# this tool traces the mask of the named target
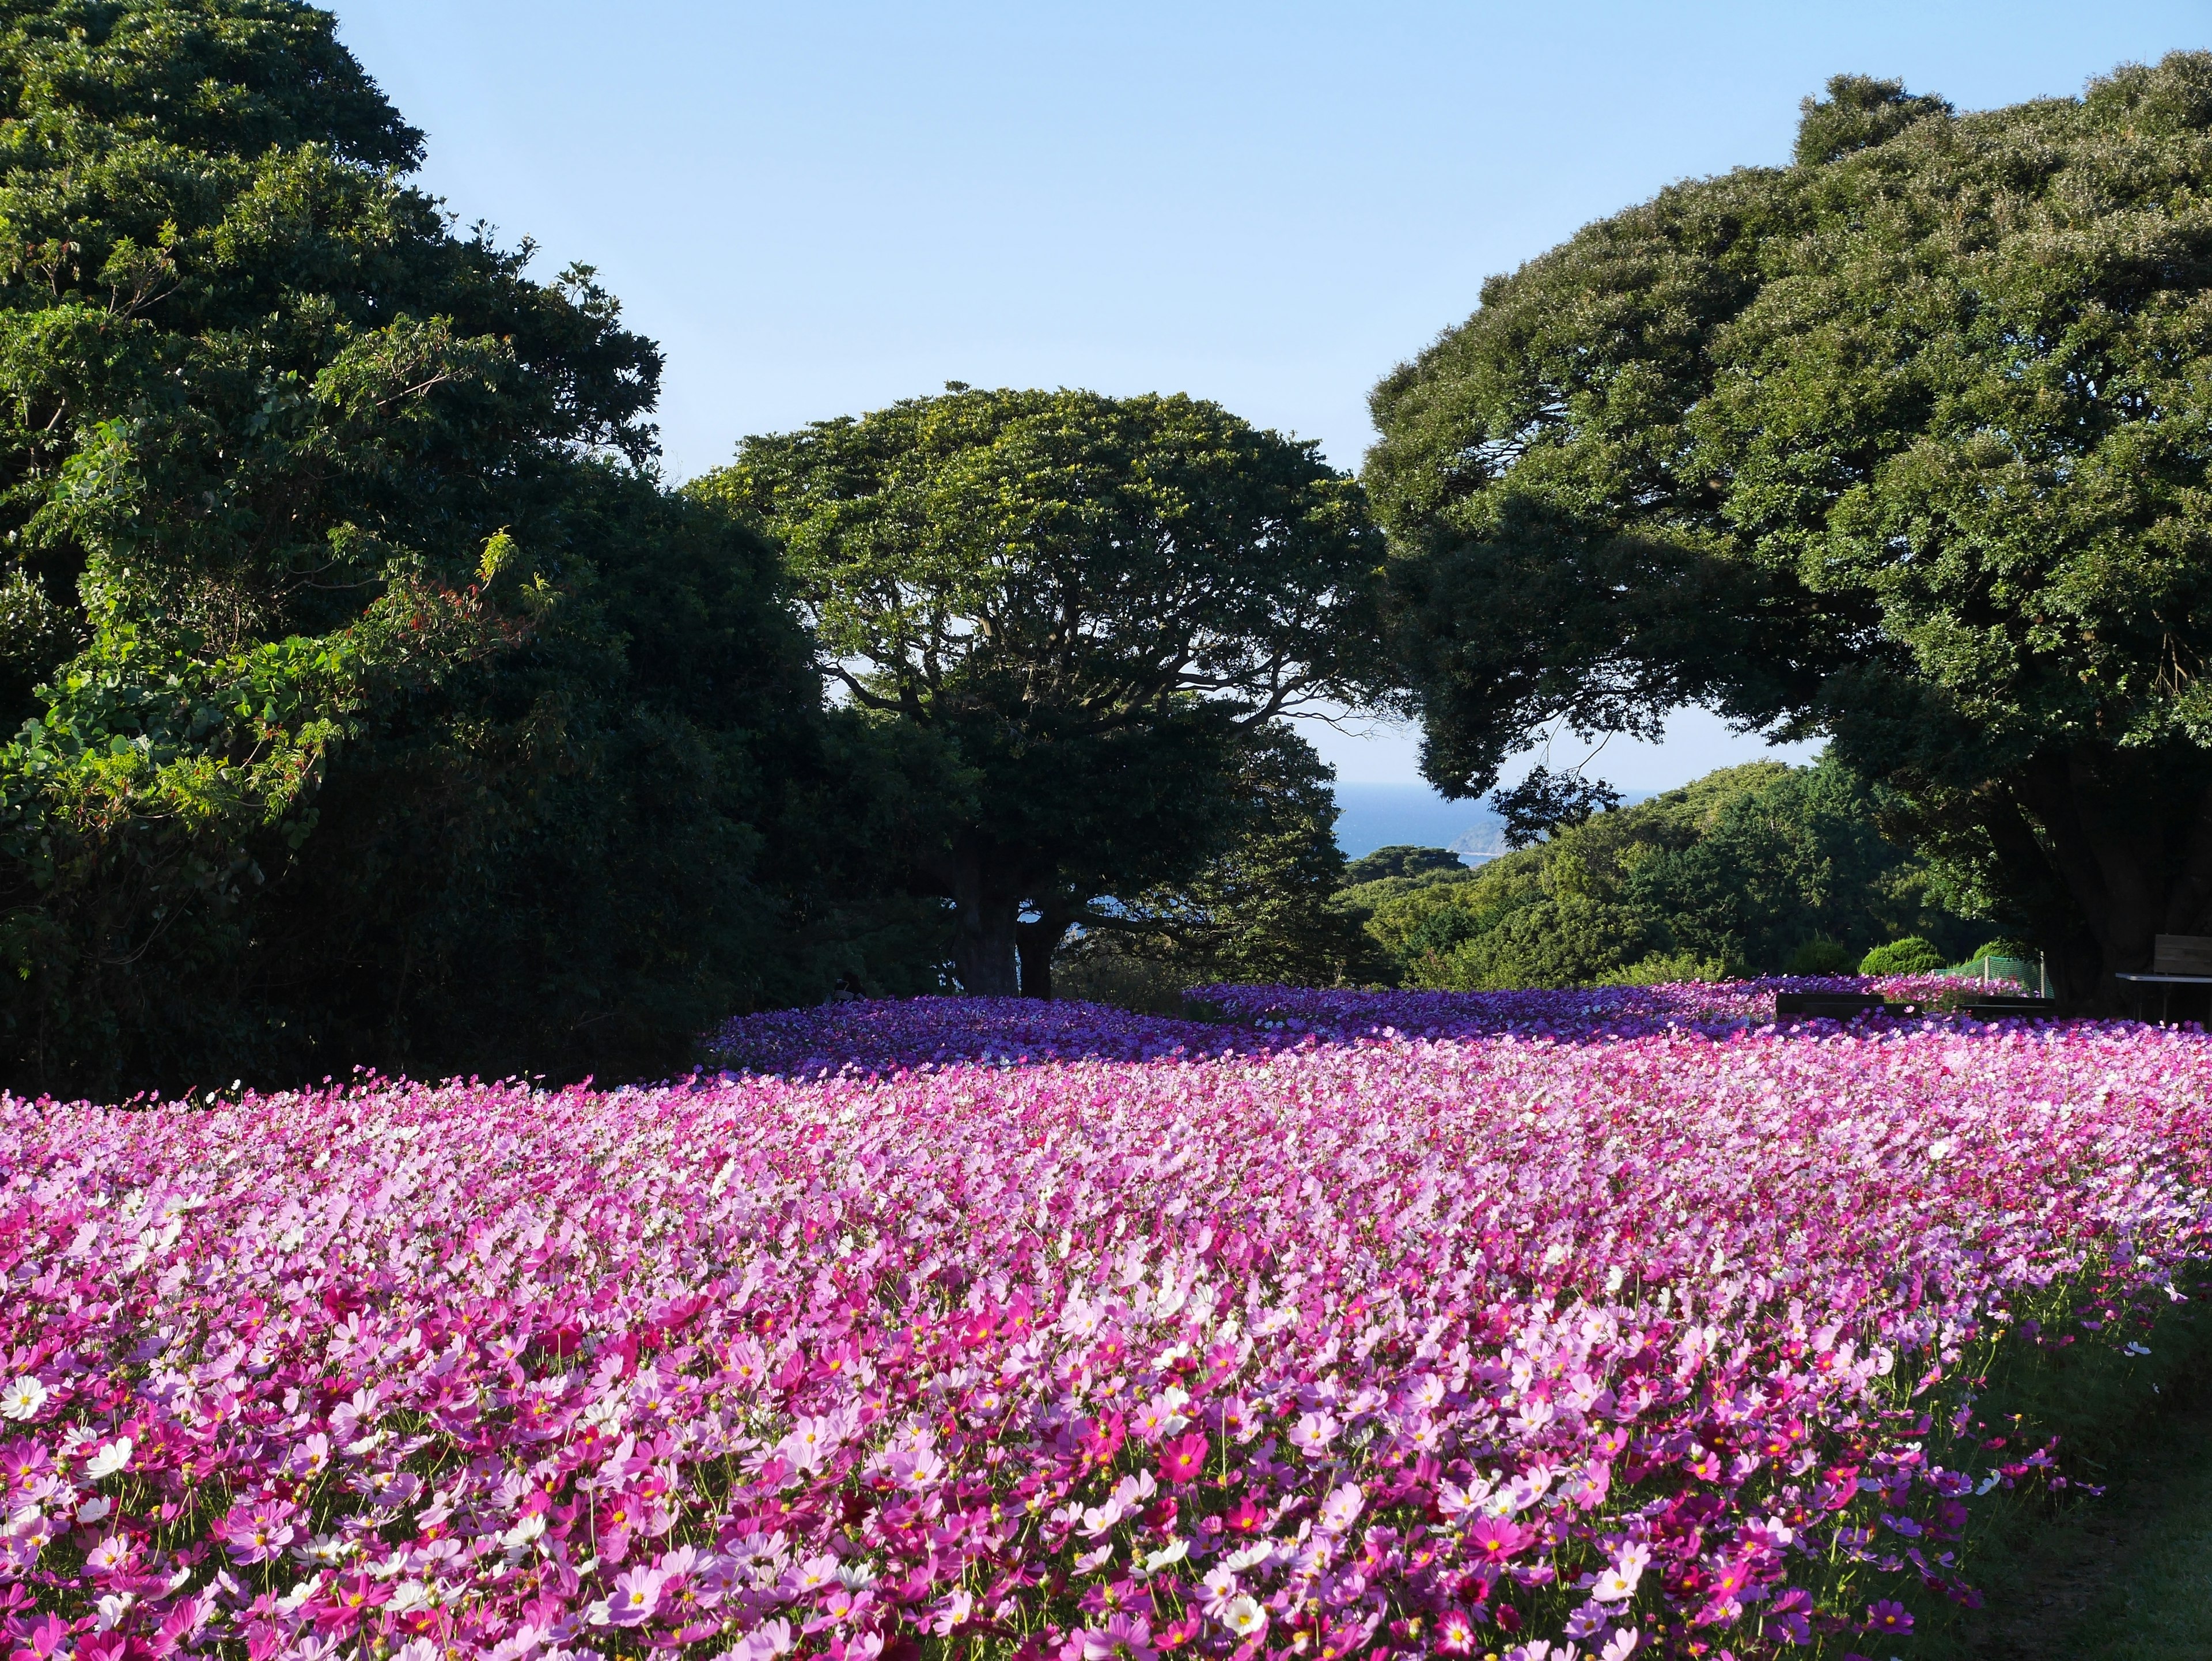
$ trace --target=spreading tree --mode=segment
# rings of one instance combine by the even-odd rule
[[[1899,827],[1973,873],[2002,907],[2034,928],[2066,993],[2111,996],[2110,975],[2146,964],[2157,932],[2212,933],[2212,55],[2187,52],[2094,81],[2084,94],[1967,115],[1893,82],[1839,76],[1805,107],[1793,162],[1674,186],[1484,286],[1480,310],[1378,386],[1367,483],[1393,540],[1395,637],[1427,728],[1426,770],[1449,793],[1478,793],[1541,725],[1649,733],[1674,706],[1700,702],[1756,728],[1829,738],[1836,755],[1899,798]]]
[[[1193,874],[1234,830],[1237,760],[1247,736],[1282,714],[1322,698],[1358,701],[1373,691],[1372,578],[1381,559],[1358,483],[1326,465],[1314,445],[1255,429],[1213,405],[1178,395],[1115,399],[1080,391],[984,391],[957,386],[864,416],[744,441],[734,465],[700,482],[698,496],[755,514],[777,539],[832,672],[856,708],[943,746],[970,782],[962,809],[892,849],[918,884],[953,902],[958,980],[972,994],[1013,994],[1024,914],[1032,922],[1030,989],[1042,991],[1050,951],[1068,923],[1096,897],[1170,885]]]

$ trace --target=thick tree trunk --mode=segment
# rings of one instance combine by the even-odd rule
[[[1019,993],[1016,938],[1024,885],[1016,875],[1005,872],[980,849],[970,847],[955,850],[943,873],[954,905],[954,968],[963,992],[970,996],[1012,997]]]
[[[1074,919],[1056,909],[1046,909],[1036,920],[1020,922],[1016,928],[1022,995],[1048,1001],[1053,999],[1052,959]]]
[[[2156,934],[2212,933],[2212,784],[2168,756],[2083,745],[2065,754],[2041,756],[2011,778],[1983,819],[2000,859],[2014,873],[2015,885],[2043,893],[2031,906],[2039,934],[2047,948],[2057,992],[2067,1001],[2117,1012],[2131,1007],[2130,989],[2117,975],[2150,968]],[[2043,883],[2019,881],[2039,867]]]

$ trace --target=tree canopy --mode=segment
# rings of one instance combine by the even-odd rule
[[[1901,818],[2043,940],[2063,989],[2078,996],[2148,959],[2154,932],[2212,933],[2212,56],[2179,53],[2093,82],[2085,94],[1967,115],[1893,82],[1840,76],[1806,107],[1795,161],[1676,186],[1483,286],[1480,310],[1378,386],[1366,480],[1393,543],[1394,638],[1427,727],[1426,770],[1447,791],[1477,794],[1540,726],[1651,732],[1671,707],[1700,702],[1757,727],[1830,737],[1838,758],[1895,792]]]
[[[1358,484],[1321,461],[1315,445],[1255,429],[1216,405],[1188,398],[957,388],[866,415],[744,441],[735,464],[695,486],[698,497],[755,515],[778,541],[829,667],[857,708],[941,746],[970,790],[934,828],[917,827],[899,850],[916,884],[955,903],[958,977],[971,993],[1015,991],[1019,919],[1031,913],[1031,990],[1042,990],[1051,948],[1094,898],[1174,885],[1192,876],[1234,834],[1238,770],[1248,737],[1284,712],[1322,697],[1358,702],[1376,688],[1374,575],[1381,557]]]
[[[660,357],[581,266],[543,283],[483,230],[457,235],[437,203],[406,182],[422,144],[335,38],[329,14],[285,0],[57,0],[0,9],[0,716],[15,737],[0,753],[0,1002],[13,1086],[110,1089],[181,1079],[296,1078],[342,1065],[653,1068],[684,1063],[692,1035],[738,1006],[802,995],[836,969],[792,949],[808,876],[780,853],[795,787],[824,766],[820,687],[770,550],[725,512],[669,494],[650,471]]]

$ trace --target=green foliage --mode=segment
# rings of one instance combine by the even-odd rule
[[[1939,973],[1948,964],[1948,957],[1931,942],[1917,935],[1911,935],[1871,948],[1858,963],[1859,973],[1869,975],[1913,975]]]
[[[1390,878],[1415,877],[1429,872],[1463,872],[1468,868],[1460,855],[1449,849],[1408,845],[1392,845],[1376,849],[1346,864],[1344,881],[1351,886]]]
[[[867,931],[796,947],[792,914],[824,909],[812,875],[786,855],[807,784],[831,764],[808,642],[787,612],[772,550],[726,511],[670,497],[648,471],[660,358],[581,266],[544,283],[526,275],[530,252],[452,233],[436,203],[404,182],[422,145],[336,39],[330,15],[287,0],[56,0],[0,15],[0,1001],[9,1086],[107,1091],[243,1075],[286,1082],[349,1066],[646,1071],[683,1065],[692,1034],[735,1008],[815,989]]]
[[[2212,699],[2197,667],[2212,651],[2212,498],[2203,490],[2212,410],[2212,54],[2184,52],[2094,82],[2085,94],[1964,116],[1891,83],[1844,76],[1806,109],[1796,164],[1677,185],[1484,286],[1480,311],[1378,386],[1366,481],[1392,538],[1394,636],[1426,723],[1425,769],[1449,792],[1474,794],[1546,724],[1647,733],[1679,704],[1700,702],[1753,725],[1830,736],[1838,757],[1893,792],[1893,818],[1948,871],[1930,877],[1993,902],[2046,946],[2075,996],[2148,958],[2153,933],[2212,931]]]
[[[1949,102],[1935,96],[1907,94],[1901,82],[1842,74],[1829,79],[1826,100],[1805,99],[1801,105],[1801,124],[1793,155],[1799,166],[1817,166],[1888,141],[1924,117],[1948,117],[1954,113]]]
[[[1572,773],[1555,775],[1541,765],[1534,768],[1517,785],[1494,792],[1491,804],[1503,822],[1503,837],[1510,848],[1525,848],[1619,805],[1620,794],[1601,781],[1587,781]]]
[[[735,465],[698,483],[693,494],[751,516],[776,536],[827,658],[855,707],[922,732],[973,787],[964,803],[899,848],[913,886],[953,901],[957,974],[969,991],[1012,992],[1018,936],[1030,990],[1045,989],[1053,946],[1094,900],[1186,883],[1235,834],[1235,776],[1253,734],[1279,714],[1318,697],[1359,700],[1375,691],[1372,575],[1380,557],[1358,486],[1322,463],[1315,446],[1255,429],[1212,405],[1182,398],[957,389],[866,415],[744,441]]]
[[[1603,812],[1541,843],[1450,879],[1376,880],[1347,890],[1346,898],[1372,912],[1369,930],[1407,984],[1471,989],[1719,977],[1721,974],[1849,972],[1870,945],[1917,928],[1964,944],[1974,925],[1950,915],[1931,897],[1923,868],[1877,830],[1879,796],[1835,761],[1805,769],[1765,762],[1723,770],[1632,806]]]
[[[1653,952],[1626,968],[1598,977],[1594,983],[1602,985],[1645,986],[1717,981],[1726,977],[1726,964],[1687,952],[1672,953]]]
[[[1342,897],[1347,867],[1333,835],[1336,812],[1329,771],[1307,741],[1279,721],[1257,729],[1243,751],[1234,782],[1235,821],[1225,847],[1186,881],[1133,892],[1089,915],[1081,940],[1069,951],[1067,990],[1080,985],[1108,1002],[1159,1004],[1165,990],[1211,981],[1320,986],[1372,983],[1386,976],[1389,965],[1364,930],[1367,913]],[[1134,968],[1140,962],[1159,966],[1148,976]]]

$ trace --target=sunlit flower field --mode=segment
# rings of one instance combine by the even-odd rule
[[[1959,1536],[1996,1490],[2065,1481],[2063,1451],[1984,1423],[1975,1386],[1996,1357],[2068,1343],[2144,1351],[2208,1249],[2208,1040],[2193,1031],[1935,1020],[1776,1029],[1771,985],[1482,996],[1206,989],[1207,1022],[982,1001],[842,1005],[738,1022],[717,1038],[734,1070],[649,1090],[352,1080],[310,1093],[108,1107],[0,1099],[0,1608],[18,1657],[65,1658],[697,1655],[1212,1657],[1876,1654],[1971,1586]]]

